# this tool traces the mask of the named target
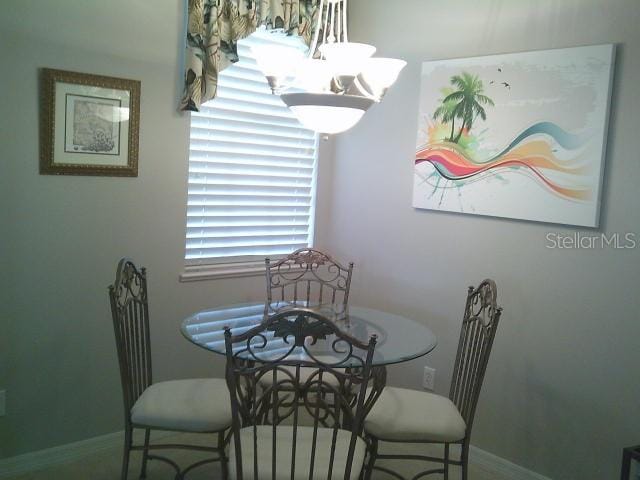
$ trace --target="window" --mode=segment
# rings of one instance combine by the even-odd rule
[[[189,280],[212,276],[237,276],[262,271],[265,256],[276,257],[313,244],[315,192],[318,135],[302,127],[278,96],[274,96],[251,54],[251,46],[272,43],[300,48],[299,39],[260,30],[238,44],[239,61],[220,72],[216,99],[204,104],[200,111],[191,114],[185,268],[182,280]]]

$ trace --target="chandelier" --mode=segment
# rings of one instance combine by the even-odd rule
[[[257,46],[252,48],[258,64],[268,82],[273,94],[279,95],[303,126],[320,133],[334,134],[346,131],[355,125],[372,105],[381,101],[388,89],[396,80],[406,61],[396,59],[372,57],[376,50],[374,46],[348,41],[347,20],[347,0],[320,0],[319,11],[320,16],[311,45],[306,55],[304,51],[280,46]]]

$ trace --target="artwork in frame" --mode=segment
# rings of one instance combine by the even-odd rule
[[[42,69],[42,96],[40,158],[40,173],[44,174],[120,176],[138,176],[138,146],[140,81],[51,69]]]
[[[414,174],[413,206],[418,208],[582,226],[597,228],[603,172],[614,57],[614,45],[599,45],[428,62],[423,63],[422,70]]]

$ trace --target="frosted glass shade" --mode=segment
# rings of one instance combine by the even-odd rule
[[[298,62],[298,67],[296,71],[295,81],[293,83],[293,88],[301,89],[308,92],[319,93],[325,92],[329,90],[334,73],[327,61],[315,59],[310,59],[306,58]]]
[[[400,72],[408,64],[403,60],[388,58],[368,58],[363,64],[360,74],[368,85],[374,89],[376,94],[383,93],[396,81]]]
[[[375,53],[376,49],[375,47],[367,44],[347,42],[332,43],[324,44],[319,47],[319,50],[323,56],[332,66],[334,74],[345,76],[355,76],[359,74],[365,61]]]
[[[292,111],[298,120],[307,128],[321,133],[334,134],[346,131],[356,125],[370,106],[375,102],[371,99],[363,97],[346,95],[300,93],[281,94],[282,99]]]
[[[272,88],[277,87],[281,87],[293,74],[298,66],[300,61],[304,58],[304,54],[301,50],[288,47],[275,45],[271,46],[263,45],[258,46],[252,46],[251,50],[261,71],[268,80]]]

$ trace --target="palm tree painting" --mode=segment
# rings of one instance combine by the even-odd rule
[[[454,137],[455,124],[455,120],[457,115],[457,108],[458,104],[453,100],[444,101],[444,98],[441,105],[434,111],[433,116],[433,120],[436,121],[441,120],[445,124],[451,124],[451,132],[447,140],[451,141]]]
[[[426,62],[422,66],[418,127],[414,165],[414,207],[445,211],[593,227],[597,226],[610,88],[614,49],[612,45],[593,46]]]
[[[452,76],[450,80],[451,85],[458,89],[448,94],[442,101],[442,104],[436,109],[433,115],[434,120],[440,119],[445,123],[451,123],[451,133],[447,141],[458,143],[462,135],[465,130],[471,130],[475,118],[479,116],[483,120],[487,120],[485,106],[494,106],[493,100],[484,94],[484,88],[483,83],[477,75],[473,75],[463,71],[461,74]],[[456,118],[461,120],[462,123],[456,136],[454,138],[455,124]]]

